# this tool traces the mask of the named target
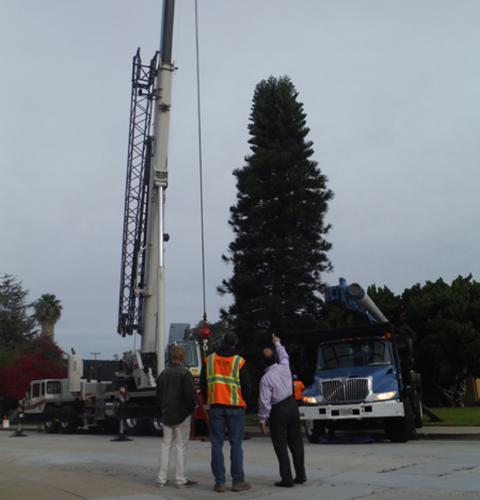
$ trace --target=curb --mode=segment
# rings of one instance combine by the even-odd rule
[[[457,433],[459,434],[451,433],[423,433],[425,432],[419,433],[417,431],[417,439],[424,440],[465,440],[480,441],[480,434],[476,433]]]
[[[480,433],[465,433],[445,432],[445,433],[422,431],[417,431],[416,436],[410,441],[421,440],[439,440],[452,441],[456,440],[469,441],[480,441]],[[269,435],[265,436],[260,431],[245,429],[245,439],[256,438],[269,438]],[[370,435],[377,442],[388,441],[384,433],[379,431],[370,433],[365,432],[361,435]],[[303,432],[303,436],[305,437],[305,433]]]

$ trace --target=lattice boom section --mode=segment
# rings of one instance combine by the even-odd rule
[[[158,66],[158,53],[154,56],[149,65],[142,65],[139,49],[133,60],[129,135],[125,199],[119,305],[118,332],[124,336],[135,331],[141,333],[142,304],[140,291],[143,285],[145,236],[148,193],[148,177],[150,154],[152,119],[152,111],[154,96],[154,81]]]

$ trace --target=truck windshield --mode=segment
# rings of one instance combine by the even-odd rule
[[[60,394],[61,392],[61,383],[58,381],[48,381],[46,385],[46,393],[51,395]]]
[[[388,346],[383,340],[375,339],[360,339],[358,340],[352,340],[330,343],[321,345],[319,349],[318,362],[317,370],[327,370],[344,367],[379,365],[387,365],[392,363]]]
[[[196,342],[178,342],[178,344],[185,348],[185,366],[190,367],[195,367],[199,366],[199,362],[197,353]]]

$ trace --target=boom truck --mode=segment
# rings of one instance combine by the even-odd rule
[[[300,417],[304,422],[306,434],[310,442],[318,442],[326,430],[382,427],[392,442],[405,442],[414,435],[415,427],[423,426],[423,415],[420,389],[421,383],[420,375],[413,370],[412,340],[395,334],[392,325],[360,285],[355,283],[348,285],[342,277],[338,285],[325,288],[325,302],[339,303],[367,319],[369,324],[308,334],[303,339],[303,348],[309,359],[303,359],[313,372],[313,383],[303,392],[303,400],[300,410]]]
[[[156,407],[156,378],[164,368],[168,351],[165,328],[165,282],[164,247],[169,238],[165,230],[165,193],[168,186],[168,147],[172,77],[175,68],[172,58],[172,49],[175,0],[163,0],[162,24],[160,49],[147,64],[143,64],[139,48],[133,59],[129,132],[120,282],[118,323],[117,330],[121,336],[138,335],[142,338],[140,349],[125,353],[114,381],[92,381],[84,377],[82,362],[78,355],[70,355],[68,361],[68,379],[33,381],[24,401],[26,418],[43,421],[48,432],[72,431],[78,427],[98,427],[119,416],[118,391],[128,394],[120,407],[128,433],[135,434],[145,431],[148,423],[153,433],[161,433],[161,426]],[[198,331],[188,330],[180,342],[186,349],[187,364],[198,385],[203,357],[210,332],[206,322]],[[196,420],[203,421],[204,413],[203,408],[196,408],[195,415]]]

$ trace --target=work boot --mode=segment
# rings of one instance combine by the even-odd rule
[[[232,491],[237,492],[246,491],[250,489],[251,487],[250,483],[243,481],[244,482],[237,483],[232,485]]]
[[[185,483],[181,483],[176,485],[176,488],[185,488],[193,486],[199,483],[196,481],[191,480],[187,480]]]
[[[293,481],[294,481],[295,484],[301,484],[306,482],[307,480],[308,479],[304,476],[302,477],[295,477]]]
[[[223,484],[215,484],[214,489],[215,492],[220,492],[218,493],[225,492],[225,485]]]
[[[275,486],[280,487],[292,487],[294,486],[294,482],[292,481],[287,481],[281,480],[283,481],[274,482]]]

